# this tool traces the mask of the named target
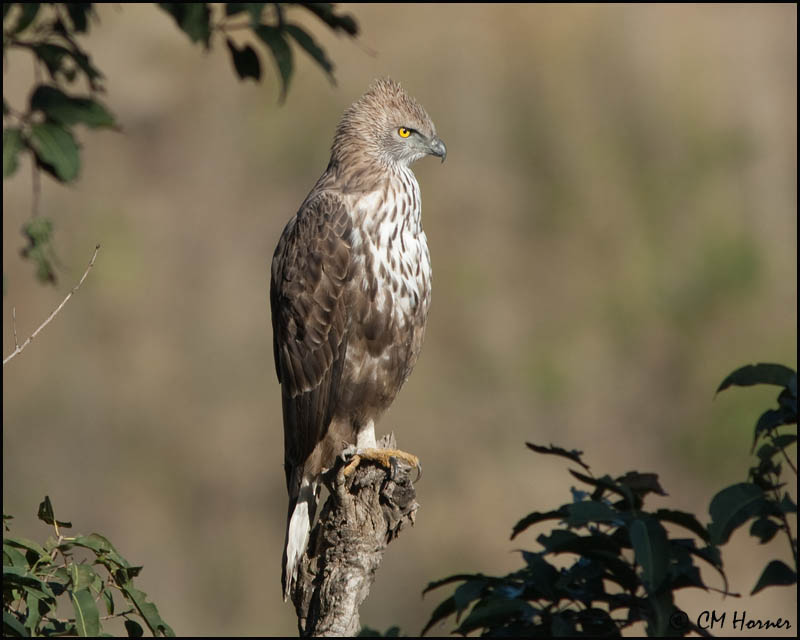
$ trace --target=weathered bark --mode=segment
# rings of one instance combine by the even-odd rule
[[[297,583],[291,595],[297,612],[300,636],[355,636],[360,629],[359,608],[367,596],[387,546],[409,522],[413,525],[418,506],[412,478],[417,472],[401,460],[390,471],[370,460],[363,460],[353,472],[346,476],[342,472],[348,463],[338,460],[325,479],[330,493],[311,533],[308,549],[301,560]],[[394,448],[393,435],[379,443],[384,448]]]

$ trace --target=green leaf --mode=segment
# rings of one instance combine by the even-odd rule
[[[282,32],[279,28],[265,25],[259,25],[253,29],[256,34],[270,49],[279,71],[282,84],[280,101],[284,101],[287,93],[293,65],[292,54],[291,50]]]
[[[75,614],[75,622],[77,629],[79,635],[83,637],[94,637],[99,634],[100,626],[99,612],[92,594],[88,588],[70,592],[71,597]]]
[[[80,159],[78,146],[71,132],[58,124],[50,122],[34,123],[31,127],[31,144],[34,149],[37,159],[42,167],[55,177],[64,182],[70,182],[77,177],[80,167]]]
[[[781,386],[793,389],[796,397],[797,391],[797,377],[795,371],[783,365],[762,363],[753,365],[747,365],[736,370],[727,376],[717,389],[717,393],[733,385],[742,386],[750,386],[758,384],[767,384]]]
[[[15,567],[19,569],[26,569],[29,565],[25,555],[11,545],[6,544],[4,539],[3,550],[3,565]]]
[[[174,637],[175,635],[172,629],[161,617],[155,604],[147,601],[147,597],[145,593],[130,586],[123,586],[122,590],[124,594],[134,605],[152,633],[155,635],[162,635],[170,637]]]
[[[726,543],[733,531],[752,517],[765,511],[769,511],[769,506],[762,489],[751,483],[739,483],[730,486],[717,493],[712,500],[709,509],[712,521],[709,526],[709,532],[712,543],[716,545]]]
[[[211,32],[210,17],[210,9],[207,3],[159,3],[158,6],[170,14],[176,22],[181,30],[188,35],[192,42],[202,41],[207,49],[209,45]]]
[[[324,50],[320,48],[311,36],[300,27],[292,24],[287,24],[285,29],[295,40],[323,69],[328,75],[332,83],[336,84],[333,75],[333,64],[328,58]]]
[[[101,596],[104,602],[107,614],[109,615],[113,615],[115,610],[115,605],[113,595],[109,587],[104,587],[101,592]]]
[[[772,560],[765,568],[757,583],[751,593],[752,596],[759,591],[769,586],[783,586],[797,584],[797,573],[780,560]]]
[[[69,565],[69,571],[72,585],[71,589],[76,592],[84,589],[88,589],[94,582],[97,576],[92,566],[85,564],[77,564],[73,563]]]
[[[240,79],[252,78],[257,81],[261,79],[261,68],[259,59],[255,50],[249,44],[241,49],[237,48],[234,42],[229,37],[226,42],[230,52],[235,69]]]
[[[114,126],[115,122],[114,118],[105,106],[95,99],[83,97],[71,97],[56,87],[45,85],[39,85],[31,96],[30,105],[31,110],[43,112],[47,119],[66,125],[81,123],[93,128]]]
[[[22,623],[18,619],[18,618],[9,611],[4,608],[3,613],[3,635],[10,637],[27,637],[30,635]]]
[[[108,567],[115,567],[130,568],[128,561],[123,557],[119,553],[110,541],[100,534],[93,533],[87,536],[78,536],[70,541],[71,545],[87,548],[95,552],[98,556],[99,561]]]
[[[666,532],[662,525],[656,519],[648,516],[633,520],[629,527],[629,534],[637,563],[642,567],[643,573],[642,578],[645,586],[651,595],[659,589],[667,575],[670,561],[670,549]]]
[[[12,175],[18,167],[18,155],[20,151],[24,149],[26,145],[21,129],[10,127],[3,130],[3,179]]]
[[[7,545],[11,545],[15,547],[22,548],[34,552],[37,556],[42,557],[49,555],[42,546],[35,542],[20,537],[12,536],[4,536],[3,541],[4,546]]]

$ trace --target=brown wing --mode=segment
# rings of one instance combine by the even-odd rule
[[[341,199],[334,194],[323,193],[306,201],[296,216],[285,228],[273,257],[270,296],[272,313],[274,354],[277,373],[282,388],[285,444],[285,462],[288,488],[293,468],[302,466],[316,445],[326,434],[338,396],[340,379],[345,356],[348,309],[345,293],[347,283],[351,277],[351,220]]]

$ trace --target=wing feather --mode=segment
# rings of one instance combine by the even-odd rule
[[[325,436],[336,402],[345,354],[348,323],[347,285],[352,276],[350,235],[352,227],[344,202],[336,194],[322,193],[308,200],[284,230],[273,257],[270,292],[276,372],[282,388],[287,476],[289,483],[290,467],[301,466],[319,441]]]

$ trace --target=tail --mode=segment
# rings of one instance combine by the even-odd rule
[[[282,581],[283,598],[286,602],[296,583],[300,560],[305,552],[308,544],[311,526],[317,506],[319,481],[303,477],[296,496],[290,496],[287,518],[287,529],[282,564]]]

